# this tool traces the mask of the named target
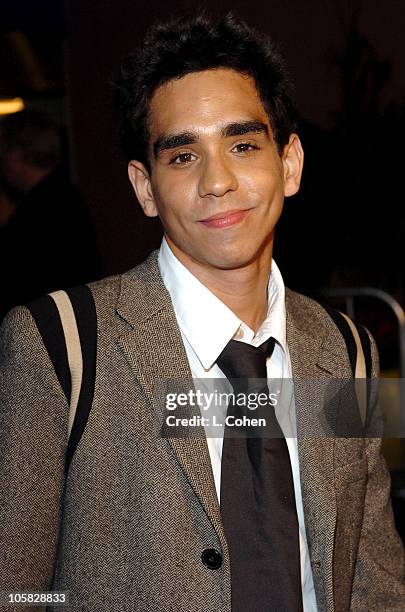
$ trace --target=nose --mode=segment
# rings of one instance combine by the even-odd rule
[[[230,166],[229,162],[220,155],[206,157],[203,165],[199,183],[199,196],[204,197],[211,196],[220,197],[224,195],[229,191],[233,191],[237,189],[238,185],[237,177]]]

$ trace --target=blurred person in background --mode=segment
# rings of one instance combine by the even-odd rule
[[[8,185],[0,181],[0,229],[6,226],[15,213],[18,206],[19,197],[19,193]]]
[[[34,111],[25,111],[4,117],[0,124],[0,321],[12,306],[32,299],[42,294],[64,286],[79,284],[96,278],[98,274],[98,260],[94,232],[89,215],[80,195],[63,170],[61,162],[61,140],[59,132],[45,113]]]

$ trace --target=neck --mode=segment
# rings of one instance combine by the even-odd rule
[[[242,321],[255,332],[256,332],[266,317],[268,309],[268,303],[267,290],[270,271],[271,261],[265,269],[252,269],[250,266],[243,269],[227,271],[221,278],[207,278],[204,284]]]
[[[186,262],[175,253],[189,271],[219,299],[242,321],[255,332],[256,332],[267,315],[268,305],[267,287],[271,269],[273,240],[271,240],[264,251],[253,261],[242,267],[231,269],[222,269],[201,265],[195,261],[188,258]]]

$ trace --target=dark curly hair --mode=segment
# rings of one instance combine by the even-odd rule
[[[269,118],[279,151],[288,141],[290,135],[295,129],[295,111],[291,93],[292,87],[281,55],[268,37],[253,30],[243,22],[235,19],[231,13],[216,23],[212,23],[202,14],[190,19],[178,18],[172,21],[155,25],[148,32],[141,47],[129,55],[124,61],[113,83],[114,96],[122,118],[122,140],[124,152],[127,160],[135,159],[141,161],[150,170],[148,155],[148,117],[149,103],[157,88],[170,80],[180,78],[190,73],[219,68],[229,68],[252,77]]]

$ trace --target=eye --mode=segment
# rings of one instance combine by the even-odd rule
[[[240,143],[236,145],[235,145],[233,149],[231,149],[237,153],[245,153],[258,148],[258,147],[249,143]]]
[[[180,165],[185,165],[193,161],[197,157],[191,153],[186,152],[175,155],[170,161],[171,164]]]

